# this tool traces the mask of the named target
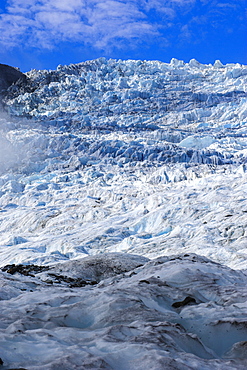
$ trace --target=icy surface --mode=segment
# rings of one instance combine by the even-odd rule
[[[218,61],[213,65],[202,65],[194,60],[187,64],[173,59],[171,63],[109,60],[102,58],[97,60],[69,66],[59,66],[56,71],[30,71],[27,75],[30,80],[10,87],[5,99],[5,107],[12,115],[12,120],[6,118],[1,121],[0,148],[0,165],[1,245],[0,260],[2,265],[13,263],[50,263],[105,252],[130,252],[152,257],[177,253],[194,252],[204,255],[234,268],[247,268],[246,257],[246,177],[247,67],[240,65],[223,65]]]
[[[162,257],[149,261],[137,256],[117,254],[107,254],[101,257],[93,257],[65,263],[58,267],[35,273],[33,267],[23,275],[10,269],[1,274],[1,296],[0,307],[2,314],[0,337],[1,357],[6,369],[22,367],[30,369],[112,369],[120,370],[139,369],[245,369],[247,365],[246,353],[247,277],[241,272],[232,270],[193,254],[169,257]],[[83,280],[86,284],[77,287],[60,274],[65,273],[72,268],[75,281]],[[91,284],[97,274],[98,283]],[[112,276],[106,279],[108,270]],[[102,273],[99,278],[99,264]],[[114,272],[113,266],[117,267]]]
[[[215,369],[246,368],[246,291],[246,276],[240,270],[247,270],[247,184],[247,91],[247,67],[239,64],[222,65],[219,60],[212,65],[203,65],[194,60],[187,63],[173,59],[169,62],[107,60],[102,58],[74,65],[58,67],[56,71],[29,71],[26,80],[19,80],[4,93],[4,109],[0,121],[0,265],[4,271],[1,276],[1,303],[6,314],[3,318],[2,333],[4,353],[0,353],[6,369],[23,366],[29,369],[71,369],[75,368],[152,369]],[[192,256],[191,252],[209,258],[218,265],[201,257],[183,257],[172,260],[169,255]],[[172,307],[172,303],[181,302],[187,297],[183,308]],[[29,265],[42,266],[30,272],[24,268]],[[13,347],[18,352],[11,361]],[[3,267],[15,264],[23,267]],[[137,275],[129,276],[137,268]],[[147,282],[139,284],[139,278]]]

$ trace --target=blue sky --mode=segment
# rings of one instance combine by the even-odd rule
[[[75,63],[104,56],[108,58],[127,59],[160,60],[168,63],[172,57],[188,62],[192,57],[203,63],[213,63],[217,58],[224,63],[236,63],[247,64],[247,0],[117,0],[2,0],[0,4],[0,63],[7,64],[18,67],[24,72],[33,68],[38,69],[55,69],[58,64],[66,64]]]

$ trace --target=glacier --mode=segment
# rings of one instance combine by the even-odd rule
[[[194,59],[188,63],[175,59],[168,63],[155,61],[99,59],[66,66],[59,65],[56,70],[32,70],[2,89],[2,111],[0,115],[0,256],[1,279],[0,300],[2,316],[0,331],[2,368],[51,369],[180,369],[245,369],[247,365],[246,354],[247,332],[246,320],[247,222],[247,145],[246,141],[247,107],[247,66],[239,64],[201,64]]]

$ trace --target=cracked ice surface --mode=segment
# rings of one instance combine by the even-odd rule
[[[171,63],[109,60],[101,59],[69,66],[59,66],[56,71],[31,71],[27,73],[28,80],[11,86],[5,94],[4,105],[9,114],[3,113],[0,123],[0,265],[5,270],[1,274],[1,339],[3,368],[24,367],[28,369],[72,369],[101,368],[118,369],[246,369],[246,261],[247,190],[246,143],[247,97],[246,92],[247,66],[228,64],[201,65],[193,59],[189,64],[173,59]]]

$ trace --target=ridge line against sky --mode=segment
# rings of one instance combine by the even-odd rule
[[[151,60],[156,59],[168,62],[173,57],[187,61],[194,58],[203,63],[212,63],[218,58],[224,63],[238,63],[247,64],[247,0],[117,0],[7,0],[0,3],[0,63],[4,63],[19,67],[24,71],[34,68],[39,69],[54,69],[59,64],[77,63],[89,59],[97,58],[102,56],[120,59],[144,59]]]

